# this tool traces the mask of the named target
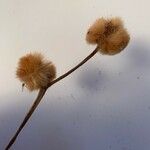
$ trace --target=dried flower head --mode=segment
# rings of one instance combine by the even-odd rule
[[[108,55],[112,55],[116,54],[120,52],[128,45],[130,38],[130,37],[127,31],[124,27],[122,20],[120,18],[116,17],[117,18],[113,18],[107,19],[101,18],[97,20],[96,21],[89,29],[86,35],[86,41],[91,44],[97,44],[99,48],[100,53]]]
[[[43,56],[39,53],[31,53],[24,56],[19,60],[18,67],[16,73],[17,77],[21,80],[20,81],[24,83],[27,88],[31,91],[39,89],[43,87],[46,87],[48,83],[50,83],[56,76],[56,69],[52,62],[45,60]]]

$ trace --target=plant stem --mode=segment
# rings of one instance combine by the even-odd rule
[[[14,135],[11,139],[7,146],[6,146],[5,150],[9,150],[16,140],[19,134],[29,119],[35,110],[45,94],[48,88],[59,81],[66,77],[76,70],[90,59],[97,53],[99,48],[97,47],[94,51],[83,60],[76,66],[61,76],[54,80],[45,88],[40,89],[40,90],[36,99],[26,115],[24,119],[18,129]]]
[[[42,98],[44,95],[46,91],[46,89],[40,89],[40,90],[37,97],[32,106],[26,115],[24,119],[18,129],[15,134],[11,139],[9,143],[5,149],[5,150],[9,150],[9,149],[13,144],[17,138],[19,134],[29,119],[38,105],[42,99]]]
[[[94,51],[83,60],[76,66],[67,72],[56,79],[52,81],[52,82],[48,84],[48,88],[49,87],[61,80],[69,75],[81,66],[94,56],[98,51],[99,47],[97,47]]]

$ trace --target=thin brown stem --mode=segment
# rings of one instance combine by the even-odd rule
[[[54,80],[49,84],[48,85],[46,88],[40,89],[40,90],[36,99],[28,112],[25,117],[18,129],[14,135],[11,139],[9,143],[6,147],[5,150],[9,150],[12,145],[13,145],[17,138],[19,134],[22,130],[29,119],[35,110],[42,99],[45,93],[48,88],[56,83],[69,75],[76,70],[90,59],[98,52],[98,46],[94,51],[83,60],[77,65],[73,68],[61,76]]]
[[[40,89],[40,90],[37,97],[32,106],[26,115],[24,119],[21,124],[17,130],[15,134],[11,139],[9,143],[5,149],[5,150],[9,150],[9,149],[13,144],[17,138],[19,134],[29,119],[38,105],[42,99],[42,98],[44,95],[47,89]]]
[[[77,65],[73,68],[67,72],[56,79],[54,80],[49,84],[48,83],[48,87],[49,87],[61,80],[69,75],[81,66],[94,56],[98,51],[99,48],[97,47],[94,51],[83,60]]]

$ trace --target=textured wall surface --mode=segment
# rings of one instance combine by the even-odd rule
[[[104,16],[121,16],[131,35],[131,41],[127,48],[121,53],[115,56],[103,56],[98,54],[81,68],[67,78],[58,83],[49,89],[40,105],[20,135],[12,149],[17,150],[114,150],[150,150],[150,28],[150,12],[149,8],[150,0],[73,0],[0,0],[0,150],[2,150],[16,130],[36,96],[37,92],[30,93],[27,90],[21,91],[21,84],[15,77],[15,71],[19,57],[31,51],[41,51],[46,57],[51,59],[56,64],[57,68],[58,76],[65,72],[74,66],[94,49],[94,46],[87,45],[85,41],[85,35],[89,25],[99,17]]]

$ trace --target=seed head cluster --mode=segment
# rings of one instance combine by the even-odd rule
[[[95,21],[95,23],[89,28],[87,33],[86,36],[86,41],[90,44],[97,44],[97,45],[99,48],[99,52],[103,54],[110,55],[114,55],[120,52],[128,45],[130,38],[130,37],[127,31],[124,27],[123,23],[121,19],[117,17],[108,19],[101,18]]]
[[[56,76],[56,69],[53,63],[50,61],[45,60],[43,56],[39,53],[30,53],[20,58],[17,69],[16,74],[18,79],[19,77],[20,81],[24,83],[27,88],[31,91],[40,89],[41,88],[46,87],[48,83],[50,83]]]

